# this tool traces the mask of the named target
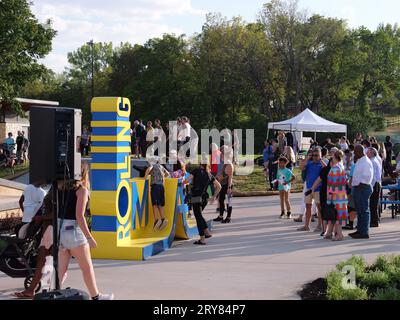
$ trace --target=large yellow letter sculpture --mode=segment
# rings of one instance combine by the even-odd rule
[[[131,179],[130,146],[131,139],[130,132],[131,125],[130,121],[131,105],[127,98],[94,98],[91,105],[92,117],[92,140],[91,149],[92,153],[91,172],[91,195],[92,231],[99,247],[92,250],[93,258],[129,260],[143,260],[170,247],[174,238],[188,239],[197,233],[194,219],[187,219],[187,207],[184,203],[183,187],[178,187],[178,179],[166,179],[165,186],[165,197],[166,201],[165,214],[169,222],[167,228],[161,231],[153,231],[153,225],[154,221],[149,189],[149,181],[142,178]]]

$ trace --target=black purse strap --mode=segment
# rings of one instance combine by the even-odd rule
[[[206,184],[201,194],[202,197],[205,193],[209,185],[209,184],[211,181],[211,177],[209,172],[206,172],[208,176],[209,182],[209,183]]]

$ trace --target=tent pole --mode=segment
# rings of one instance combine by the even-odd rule
[[[314,142],[316,142],[317,133],[315,131],[314,134]]]
[[[269,133],[270,129],[268,129],[267,134],[267,141],[269,138]]]

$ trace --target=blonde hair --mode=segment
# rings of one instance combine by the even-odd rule
[[[296,159],[295,158],[295,154],[292,147],[290,146],[286,146],[284,152],[285,157],[286,157],[290,162],[295,163]]]
[[[211,145],[211,149],[213,152],[219,150],[219,148],[217,144],[216,143],[212,143]]]
[[[338,150],[333,154],[334,158],[335,158],[340,162],[342,162],[344,157],[344,154],[342,150]]]
[[[77,187],[81,186],[87,188],[89,191],[90,189],[89,170],[89,164],[86,162],[82,162],[81,165],[81,180],[75,182],[75,186]]]

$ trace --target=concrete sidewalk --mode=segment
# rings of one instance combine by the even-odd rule
[[[371,230],[371,240],[353,240],[347,236],[345,242],[334,242],[321,239],[318,233],[296,232],[298,225],[291,220],[280,220],[279,197],[259,197],[234,199],[233,221],[230,225],[215,224],[214,237],[210,239],[207,246],[194,246],[191,241],[175,242],[173,248],[144,262],[118,261],[95,261],[95,270],[99,288],[104,292],[114,292],[116,299],[167,299],[178,300],[193,299],[197,300],[208,299],[299,299],[296,293],[303,284],[323,276],[333,268],[335,264],[356,254],[362,254],[369,262],[379,254],[400,254],[400,220],[392,220],[389,214],[385,214],[380,228]],[[24,279],[11,279],[0,272],[0,299],[10,299],[11,292],[21,289]],[[76,262],[71,264],[66,286],[85,289],[82,277]],[[301,204],[301,195],[292,195],[293,212],[298,212]],[[207,220],[216,217],[215,205],[205,211]]]

